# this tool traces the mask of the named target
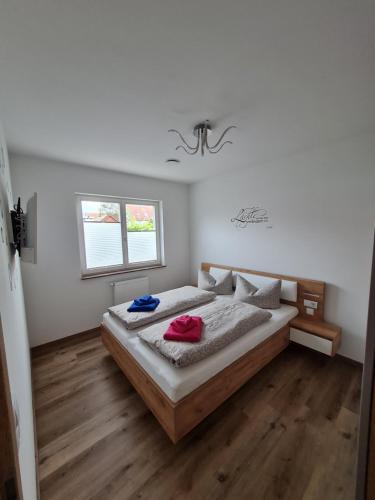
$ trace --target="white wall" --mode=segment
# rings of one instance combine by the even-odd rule
[[[3,333],[8,372],[13,404],[19,409],[20,444],[18,453],[20,466],[21,482],[25,500],[33,500],[37,498],[36,473],[32,397],[30,358],[22,284],[19,259],[18,255],[12,255],[9,245],[11,230],[9,215],[9,211],[13,206],[13,200],[5,142],[0,129],[0,145],[3,149],[4,165],[0,164],[0,301],[0,314]]]
[[[98,326],[107,307],[112,304],[112,292],[108,282],[140,276],[149,275],[151,292],[156,292],[184,285],[189,281],[189,240],[188,189],[187,185],[86,167],[21,155],[11,155],[11,172],[15,195],[26,201],[34,192],[38,192],[38,203],[37,264],[22,263],[27,313],[31,346],[37,345]],[[80,280],[80,264],[74,193],[76,192],[155,199],[163,200],[166,268],[84,280]]]
[[[259,270],[327,281],[326,319],[343,327],[343,339],[340,353],[353,359],[363,361],[364,354],[373,234],[375,218],[375,134],[365,134],[359,137],[261,166],[218,176],[195,184],[191,189],[191,228],[192,274],[194,278],[199,262],[208,261]],[[236,228],[231,221],[240,208],[259,205],[269,211],[270,224],[253,224],[246,228]]]

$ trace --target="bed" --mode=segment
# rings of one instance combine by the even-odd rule
[[[313,294],[318,302],[318,312],[323,314],[324,294],[324,283],[316,281],[258,272],[249,270],[203,263],[200,268],[214,273],[224,269],[231,269],[234,274],[239,273],[244,275],[259,276],[259,280],[282,279],[282,305],[280,309],[272,310],[272,317],[267,321],[207,358],[189,366],[177,368],[147,346],[137,335],[137,330],[129,330],[116,318],[107,313],[103,315],[102,332],[102,341],[126,376],[155,416],[171,440],[176,443],[236,391],[263,367],[289,345],[289,323],[293,318],[304,314],[303,297]],[[218,302],[232,300],[231,296],[217,296],[214,300]],[[179,313],[168,317],[172,321]]]

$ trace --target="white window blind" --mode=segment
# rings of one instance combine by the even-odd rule
[[[126,204],[127,235],[128,247],[128,258],[130,263],[134,263],[148,261],[153,261],[157,260],[157,242],[156,225],[155,206],[151,205],[144,205]]]

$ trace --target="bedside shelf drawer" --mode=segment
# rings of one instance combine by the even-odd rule
[[[297,343],[318,351],[330,356],[332,356],[333,350],[333,342],[330,340],[322,338],[310,333],[308,333],[293,327],[290,327],[290,340]]]

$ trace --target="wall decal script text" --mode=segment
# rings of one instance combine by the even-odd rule
[[[230,221],[240,228],[246,228],[250,224],[265,223],[269,221],[267,210],[254,206],[255,207],[241,208],[236,217],[232,218]]]

